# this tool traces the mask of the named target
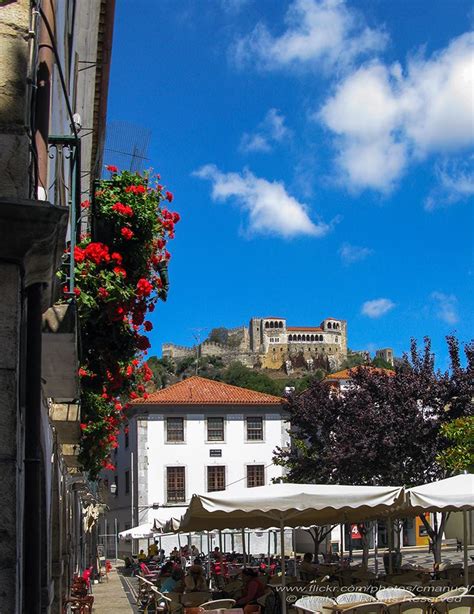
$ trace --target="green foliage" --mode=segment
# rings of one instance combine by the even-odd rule
[[[153,356],[148,359],[147,363],[153,375],[153,382],[157,389],[160,389],[166,386],[170,383],[170,379],[174,373],[175,368],[172,362],[168,357],[160,358]]]
[[[394,370],[394,366],[382,358],[380,357],[376,357],[371,361],[371,366],[385,369]]]
[[[281,395],[281,386],[267,375],[253,370],[246,367],[239,362],[234,362],[216,378],[226,383],[246,388],[265,393],[272,394],[277,396]]]
[[[471,471],[474,469],[474,416],[469,416],[462,418],[458,418],[441,426],[441,434],[451,443],[442,453],[438,455],[437,460],[442,466],[452,471],[458,472],[466,470]]]
[[[359,354],[352,353],[348,350],[347,358],[342,364],[339,370],[348,369],[367,364],[367,362],[363,356]]]

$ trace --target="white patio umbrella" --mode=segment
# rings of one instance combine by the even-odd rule
[[[467,512],[474,509],[474,475],[466,473],[435,482],[434,482],[408,489],[407,494],[407,503],[408,509],[404,515],[417,515],[427,511],[430,512],[440,512],[463,511],[463,528],[464,566],[464,577],[465,585],[468,586],[468,556],[467,543],[468,539],[467,516]]]
[[[211,495],[194,495],[180,523],[180,530],[185,531],[233,528],[269,528],[277,526],[297,527],[301,526],[324,525],[374,518],[387,512],[394,513],[400,509],[404,501],[404,487],[360,486],[297,484],[275,484],[273,485],[219,492]]]
[[[152,523],[147,523],[128,529],[119,533],[119,539],[125,539],[129,538],[134,539],[145,539],[153,537],[156,533]]]
[[[341,522],[353,522],[364,519],[375,518],[384,512],[391,511],[395,512],[404,502],[404,488],[398,487],[286,484],[277,484],[266,486],[225,491],[211,495],[193,495],[186,513],[181,520],[180,529],[185,531],[230,528],[257,528],[261,529],[279,526],[280,530],[282,574],[282,584],[285,584],[284,528],[308,525],[326,525]],[[283,591],[283,612],[286,613],[286,604]]]

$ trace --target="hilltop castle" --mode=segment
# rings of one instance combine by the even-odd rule
[[[325,318],[319,326],[288,326],[285,318],[276,317],[254,318],[250,320],[249,325],[226,330],[227,339],[225,343],[218,343],[208,340],[194,347],[178,346],[169,342],[162,345],[162,355],[174,360],[196,355],[197,350],[203,356],[219,356],[226,362],[239,361],[249,367],[272,369],[285,369],[290,373],[294,367],[303,367],[309,370],[320,368],[328,370],[337,369],[347,357],[347,321],[333,318]]]

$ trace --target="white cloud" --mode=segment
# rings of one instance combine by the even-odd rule
[[[272,182],[257,177],[247,170],[242,173],[222,173],[213,163],[202,167],[192,175],[212,181],[212,196],[213,200],[224,202],[232,200],[238,204],[249,216],[249,230],[254,233],[274,234],[285,238],[289,238],[299,235],[308,235],[316,237],[322,237],[330,231],[330,226],[322,222],[314,223],[310,218],[307,212],[307,206],[288,194],[283,184],[279,182]]]
[[[264,119],[259,125],[255,133],[244,133],[241,140],[240,147],[241,151],[246,152],[268,152],[272,150],[272,144],[281,142],[286,138],[291,138],[291,132],[285,124],[285,118],[276,108],[271,108],[267,113]]]
[[[458,160],[447,160],[437,165],[435,171],[438,182],[437,186],[428,197],[425,201],[425,209],[431,211],[437,208],[450,205],[457,202],[468,198],[474,196],[474,154],[466,159]]]
[[[330,69],[337,65],[347,65],[358,56],[380,50],[386,45],[387,37],[383,31],[371,29],[364,24],[362,18],[353,10],[348,8],[344,0],[294,0],[285,16],[286,30],[279,36],[273,36],[264,24],[259,23],[249,35],[237,41],[234,50],[234,56],[238,64],[248,63],[257,64],[264,69],[273,69],[295,65],[315,65]]]
[[[455,295],[451,294],[446,294],[436,291],[431,294],[431,299],[435,302],[436,317],[449,324],[453,324],[457,323],[459,319],[457,311],[457,299]]]
[[[334,94],[327,100],[315,117],[334,133],[338,165],[348,185],[360,189],[368,188],[384,192],[391,190],[410,164],[422,159],[431,153],[451,154],[474,144],[473,98],[474,84],[474,33],[467,33],[451,41],[449,46],[428,59],[416,58],[409,61],[405,74],[399,64],[387,66],[377,60],[354,71],[338,84]]]
[[[351,264],[363,260],[372,254],[373,250],[369,248],[365,247],[355,246],[348,243],[344,243],[339,250],[339,254],[341,259],[344,264]]]
[[[378,318],[384,315],[394,308],[395,304],[389,299],[385,298],[381,298],[368,301],[364,302],[361,309],[361,313],[366,316],[372,318]]]

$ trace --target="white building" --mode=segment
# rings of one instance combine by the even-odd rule
[[[287,446],[289,441],[285,419],[285,399],[195,376],[149,395],[147,399],[139,399],[133,402],[128,425],[128,433],[122,433],[115,458],[116,472],[112,479],[117,486],[117,495],[108,499],[110,509],[107,519],[109,528],[116,524],[119,531],[154,520],[157,507],[186,505],[193,494],[223,490],[244,484],[250,487],[268,484],[282,476],[284,470],[272,462],[274,448]]]

